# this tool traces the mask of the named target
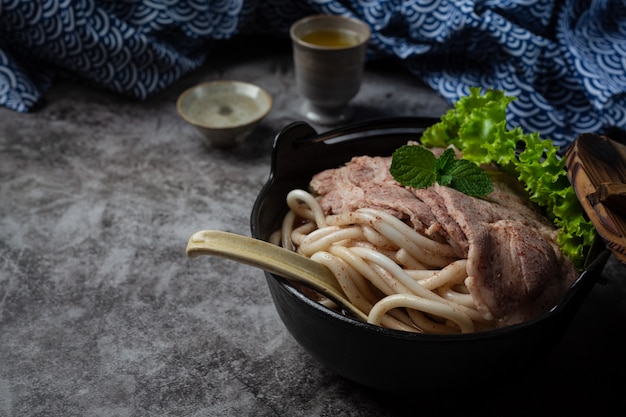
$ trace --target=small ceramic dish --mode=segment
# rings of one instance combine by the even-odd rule
[[[219,80],[202,83],[186,90],[180,95],[177,101],[177,110],[181,117],[200,131],[209,145],[218,148],[227,148],[236,146],[241,144],[263,118],[268,114],[272,107],[272,98],[265,90],[255,85],[240,81]]]

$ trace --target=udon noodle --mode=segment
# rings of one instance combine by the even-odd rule
[[[325,215],[315,196],[304,190],[293,190],[286,196],[289,209],[280,229],[269,239],[273,243],[291,249],[328,267],[334,274],[349,300],[367,315],[369,323],[398,330],[444,334],[473,332],[495,328],[493,317],[487,317],[477,309],[465,283],[468,276],[466,268],[467,259],[459,258],[449,244],[434,240],[418,232],[401,220],[383,211],[367,208],[362,208],[341,214]],[[333,307],[331,300],[320,300],[324,304]]]

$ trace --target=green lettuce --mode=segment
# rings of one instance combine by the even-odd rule
[[[478,164],[495,163],[505,172],[523,183],[531,201],[543,208],[547,217],[559,228],[558,243],[563,253],[569,257],[579,269],[583,266],[585,255],[595,236],[594,226],[586,217],[567,176],[564,159],[559,157],[558,152],[559,148],[549,140],[542,140],[537,132],[525,134],[519,126],[508,130],[505,111],[508,104],[516,99],[498,90],[487,90],[483,95],[480,88],[471,88],[469,95],[461,98],[455,103],[454,107],[441,117],[441,121],[426,130],[420,140],[425,147],[442,147],[453,145],[462,151],[463,158]]]

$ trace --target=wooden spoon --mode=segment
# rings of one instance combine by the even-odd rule
[[[588,133],[579,136],[568,150],[566,154],[566,163],[569,178],[580,202],[599,234],[606,242],[607,246],[621,263],[626,264],[626,146],[619,143],[605,136]]]
[[[330,270],[321,264],[296,253],[261,240],[226,232],[214,230],[204,230],[194,233],[189,239],[186,252],[189,257],[195,257],[201,255],[214,255],[226,258],[257,267],[303,285],[322,294],[335,302],[359,320],[367,323],[367,316],[347,299],[341,287]]]

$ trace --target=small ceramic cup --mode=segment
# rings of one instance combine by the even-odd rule
[[[335,125],[349,120],[353,109],[348,105],[352,99],[360,90],[364,67],[366,49],[371,33],[369,26],[360,20],[336,15],[316,15],[304,18],[294,23],[290,29],[290,36],[292,41],[296,83],[299,93],[306,99],[301,111],[306,120],[323,125]]]

